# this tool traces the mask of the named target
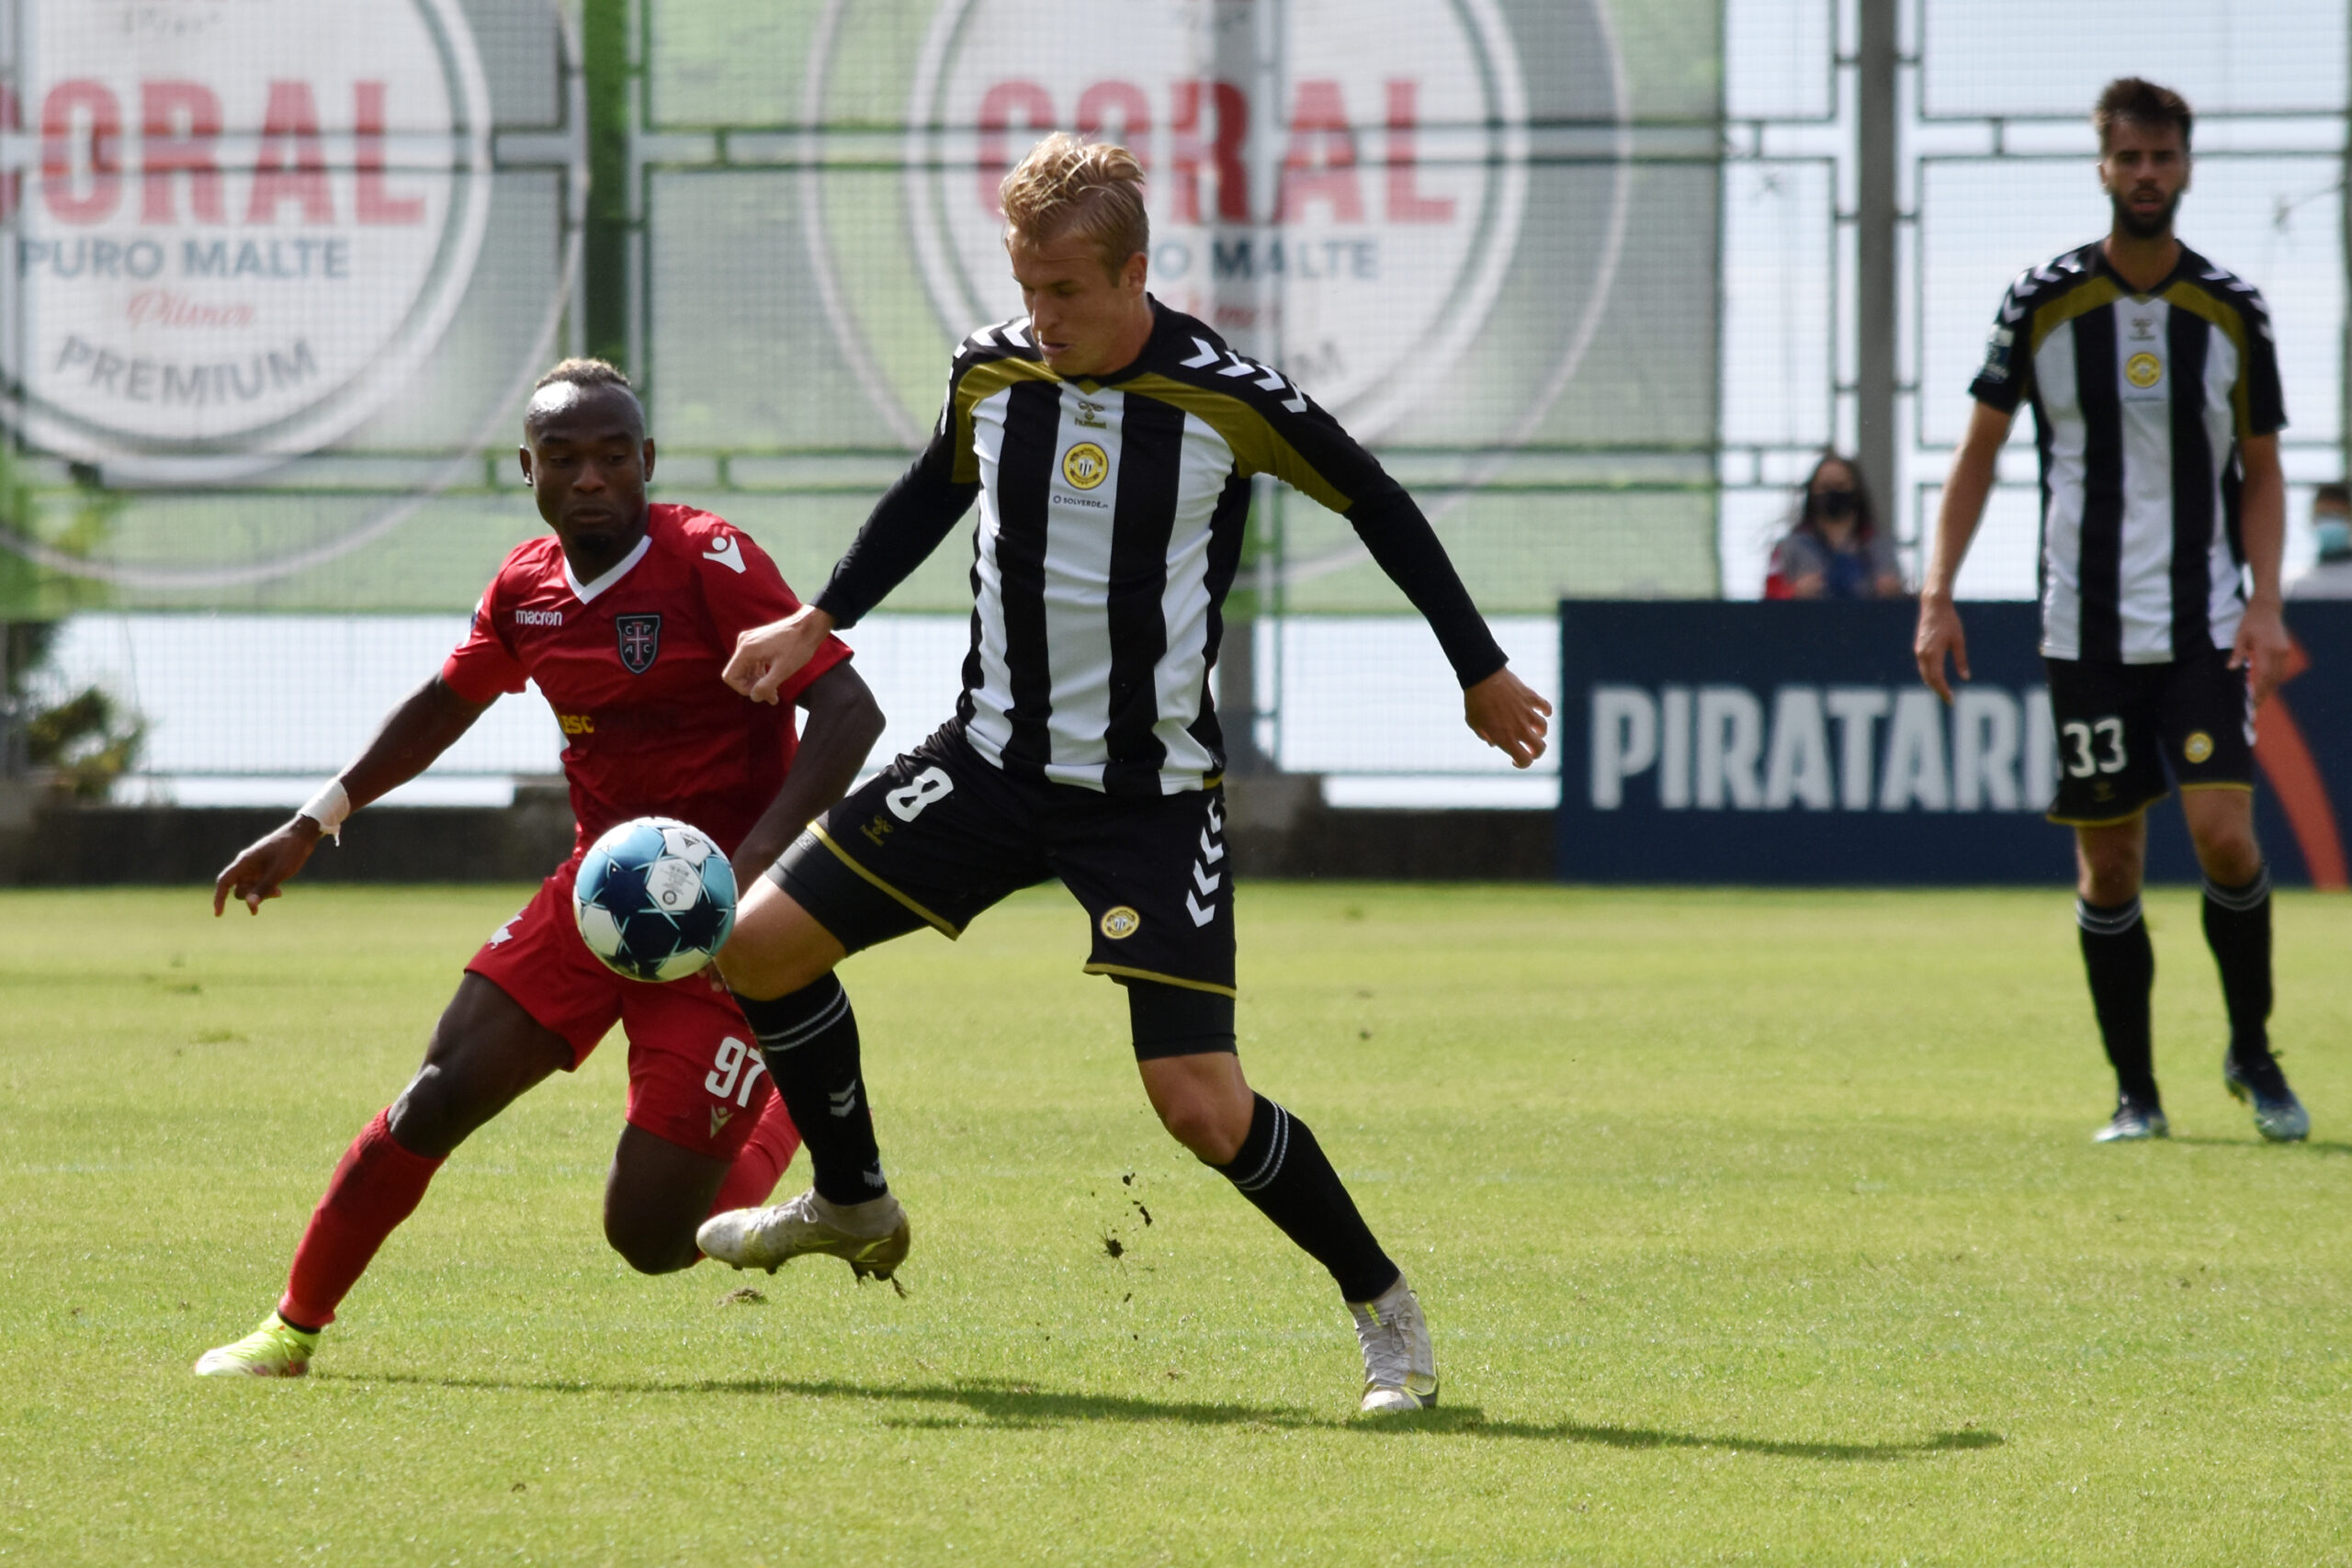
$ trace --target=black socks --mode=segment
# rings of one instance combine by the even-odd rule
[[[2155,963],[2137,897],[2121,906],[2101,907],[2078,899],[2076,909],[2083,954],[2103,1040],[2123,1095],[2147,1107],[2159,1104],[2152,1066],[2149,1003]],[[2217,965],[2230,1023],[2232,1056],[2242,1064],[2264,1062],[2269,1055],[2266,1024],[2273,1003],[2270,877],[2266,864],[2247,884],[2233,887],[2205,881],[2201,920]]]
[[[2076,909],[2082,952],[2095,1010],[2106,1051],[2117,1075],[2120,1092],[2143,1107],[2156,1108],[2160,1102],[2153,1073],[2150,1016],[2154,959],[2138,897],[2124,904],[2102,908],[2078,898]]]
[[[1259,1094],[1250,1131],[1232,1162],[1216,1168],[1295,1243],[1330,1271],[1347,1302],[1373,1301],[1402,1277],[1398,1269],[1382,1250],[1308,1127],[1278,1105]]]
[[[859,1034],[848,997],[837,976],[830,973],[803,989],[771,1000],[735,997],[757,1038],[772,1080],[799,1132],[811,1159],[814,1190],[830,1202],[844,1205],[870,1201],[888,1191],[861,1077]]]
[[[2225,887],[2207,879],[2204,885],[2203,931],[2219,969],[2231,1031],[2231,1055],[2242,1063],[2258,1061],[2268,1055],[2267,1022],[2272,1005],[2270,879],[2266,863],[2250,882],[2239,887]]]

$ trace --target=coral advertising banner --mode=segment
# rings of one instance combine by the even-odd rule
[[[1830,885],[2068,883],[2073,878],[2071,832],[2042,817],[2060,770],[2074,754],[2053,727],[2032,603],[1962,604],[1973,676],[1947,705],[1919,682],[1910,650],[1916,610],[1911,604],[1572,602],[1562,604],[1561,803],[1557,855],[1560,876],[1576,882]],[[2352,604],[2312,603],[2290,607],[2296,649],[2288,682],[2256,715],[2256,827],[2278,881],[2338,889],[2347,882],[2342,823],[2352,806]],[[2150,880],[2192,881],[2198,874],[2177,808],[2168,800],[2151,810]]]
[[[515,534],[492,454],[512,445],[515,408],[560,343],[578,265],[587,140],[574,94],[579,51],[557,0],[17,0],[0,11],[0,616],[37,620],[87,608],[441,608],[464,600]]]
[[[21,428],[32,446],[110,467],[119,478],[218,479],[328,445],[399,391],[441,340],[471,276],[489,216],[489,89],[464,17],[452,0],[351,6],[293,0],[163,6],[91,0],[26,7],[21,113],[40,148],[38,169],[8,182],[17,255],[0,358],[22,392]]]

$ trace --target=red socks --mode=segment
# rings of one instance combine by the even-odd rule
[[[379,1111],[343,1156],[297,1247],[278,1314],[286,1321],[311,1331],[333,1322],[336,1309],[392,1231],[416,1210],[442,1160],[422,1156],[401,1146],[388,1132],[388,1111]],[[713,1213],[764,1203],[802,1142],[780,1096],[771,1096],[721,1185]]]
[[[724,1178],[711,1213],[763,1205],[803,1141],[779,1093],[770,1095],[748,1139]]]
[[[280,1318],[307,1329],[320,1329],[333,1321],[337,1305],[363,1273],[389,1234],[414,1212],[442,1160],[421,1156],[401,1146],[389,1134],[388,1111],[379,1111],[345,1154],[318,1204],[296,1250],[286,1292],[277,1309]]]

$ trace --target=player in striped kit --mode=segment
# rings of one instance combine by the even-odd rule
[[[1056,134],[1036,146],[1002,185],[1008,252],[1030,314],[974,333],[957,351],[934,440],[877,507],[810,608],[742,637],[727,679],[755,696],[787,680],[830,632],[864,615],[939,545],[976,499],[973,637],[956,718],[814,824],[752,892],[720,962],[810,1149],[814,1188],[790,1204],[714,1216],[697,1238],[714,1258],[767,1268],[805,1252],[825,1252],[886,1276],[906,1254],[907,1220],[885,1180],[862,1088],[855,1021],[831,969],[847,953],[928,925],[949,936],[1012,890],[1057,876],[1084,905],[1095,931],[1089,969],[1125,987],[1139,1073],[1162,1122],[1331,1272],[1353,1314],[1366,1368],[1362,1409],[1412,1410],[1436,1402],[1434,1352],[1414,1293],[1371,1233],[1306,1124],[1249,1086],[1236,1055],[1232,878],[1222,836],[1222,739],[1209,687],[1256,473],[1271,473],[1343,515],[1431,625],[1462,684],[1470,728],[1525,767],[1542,753],[1548,705],[1513,675],[1426,520],[1404,491],[1326,413],[1278,372],[1234,354],[1210,328],[1150,299],[1140,168],[1125,151]]]
[[[2280,611],[2284,496],[2277,434],[2286,422],[2268,316],[2255,288],[2183,246],[2172,232],[2175,210],[2189,182],[2191,113],[2177,93],[2132,77],[2106,87],[2093,115],[2114,220],[2109,235],[2020,275],[2003,299],[1973,393],[1977,402],[1947,484],[1915,641],[1922,678],[1948,700],[1947,657],[1968,677],[1965,643],[1951,592],[2020,401],[2035,409],[2042,486],[2042,637],[2063,772],[2050,818],[2076,829],[2080,942],[2098,1021],[2120,1085],[2117,1110],[2098,1138],[2131,1142],[2168,1134],[2153,1067],[2149,1009],[2154,960],[2140,906],[2148,807],[2166,795],[2169,767],[2205,877],[2204,931],[2219,968],[2231,1027],[2223,1082],[2274,1142],[2305,1138],[2310,1122],[2268,1047],[2272,991],[2269,878],[2252,825],[2255,710],[2279,681],[2290,647]]]

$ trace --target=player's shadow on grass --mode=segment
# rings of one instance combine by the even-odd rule
[[[2175,1134],[2168,1140],[2177,1145],[2200,1147],[2238,1148],[2255,1151],[2298,1149],[2311,1153],[2337,1156],[2352,1154],[2352,1143],[2305,1139],[2288,1145],[2273,1145],[2247,1138],[2191,1135]]]
[[[1420,1435],[1589,1443],[1623,1449],[1709,1450],[1834,1462],[1884,1461],[2001,1446],[2000,1435],[1981,1431],[1942,1432],[1910,1441],[1864,1443],[1780,1440],[1600,1425],[1489,1420],[1478,1406],[1452,1406],[1377,1420],[1340,1422],[1293,1407],[1155,1399],[1057,1391],[1010,1380],[971,1379],[946,1383],[872,1385],[847,1382],[757,1379],[657,1382],[499,1379],[382,1372],[353,1381],[543,1393],[793,1395],[959,1410],[962,1415],[927,1414],[888,1417],[885,1424],[906,1429],[1033,1429],[1114,1422],[1290,1429],[1349,1429],[1381,1435]]]
[[[1971,1451],[2002,1446],[2006,1440],[1996,1433],[1977,1430],[1946,1431],[1911,1441],[1865,1443],[1761,1439],[1739,1435],[1709,1435],[1606,1425],[1490,1421],[1475,1406],[1442,1408],[1379,1423],[1364,1423],[1362,1429],[1377,1433],[1450,1432],[1466,1436],[1578,1442],[1631,1450],[1702,1450],[1826,1461],[1890,1461],[1940,1453]]]

